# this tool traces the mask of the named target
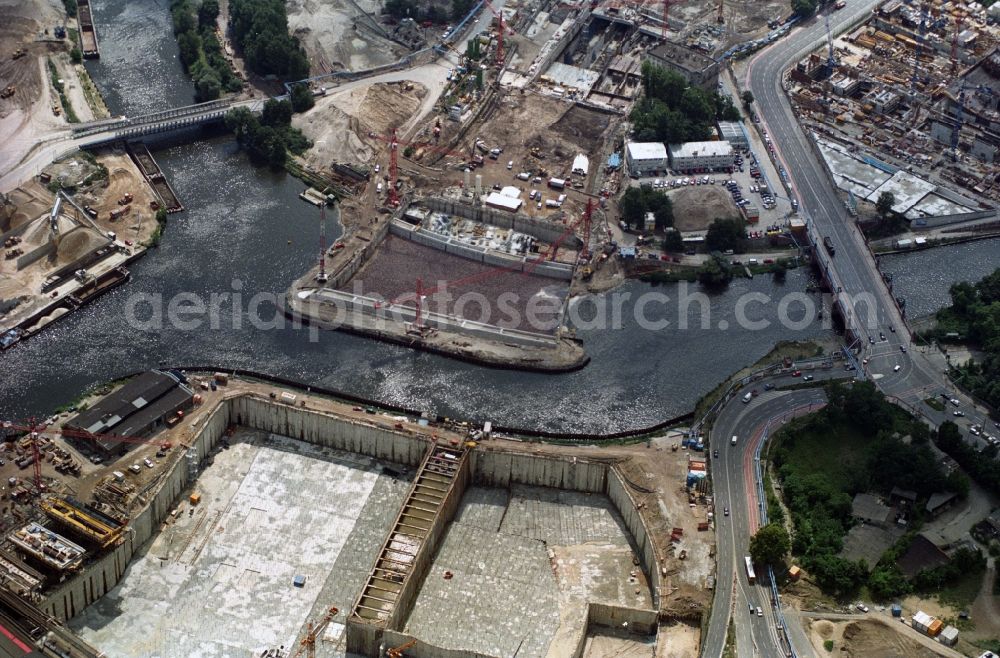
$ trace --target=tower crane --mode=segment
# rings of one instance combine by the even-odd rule
[[[916,47],[914,57],[914,67],[911,79],[911,87],[914,94],[916,93],[919,80],[919,74],[920,60],[922,53],[926,32],[927,10],[927,4],[925,0],[920,3],[920,17],[919,28]]]
[[[717,13],[716,20],[718,24],[722,24],[725,22],[724,13],[724,0],[719,0],[717,9]]]
[[[388,197],[389,205],[394,208],[399,206],[399,200],[397,188],[398,160],[398,146],[397,133],[395,128],[393,128],[390,144],[390,155],[389,186]]]
[[[312,621],[308,622],[307,632],[301,641],[299,647],[291,658],[298,658],[304,654],[309,658],[315,658],[315,646],[317,637],[322,633],[339,611],[337,607],[331,607],[320,621],[314,624]]]
[[[498,25],[497,35],[497,47],[495,55],[495,62],[498,68],[502,68],[505,59],[504,40],[504,34],[507,28],[501,11],[498,11],[489,0],[484,0],[484,3],[496,17]]]
[[[954,29],[952,37],[950,54],[951,66],[950,71],[952,75],[956,75],[958,68],[958,53],[959,37],[964,25],[964,16],[958,12],[956,15]]]
[[[958,99],[958,104],[956,110],[956,121],[953,127],[951,137],[951,142],[952,158],[953,162],[957,162],[959,155],[959,146],[960,134],[964,121],[964,117],[966,84],[966,80],[963,78]]]

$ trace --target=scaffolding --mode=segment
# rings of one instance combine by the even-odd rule
[[[124,528],[109,518],[100,516],[95,512],[83,509],[67,500],[55,498],[41,501],[39,505],[48,516],[68,529],[93,542],[102,549],[114,545],[121,538]]]

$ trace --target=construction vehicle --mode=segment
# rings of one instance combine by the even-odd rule
[[[404,658],[404,651],[416,645],[416,640],[411,640],[406,643],[398,647],[386,649],[386,654],[387,658]]]
[[[16,87],[13,85],[9,85],[4,88],[2,92],[0,92],[0,98],[8,98],[14,95],[16,91]]]
[[[297,658],[304,654],[309,658],[315,658],[315,646],[317,637],[322,633],[339,611],[337,607],[331,607],[320,621],[314,624],[311,620],[308,624],[306,636],[301,641],[299,647],[291,658]]]
[[[12,58],[14,61],[23,57],[27,54],[25,50],[20,48],[13,53]]]

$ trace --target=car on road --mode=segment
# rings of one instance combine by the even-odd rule
[[[791,375],[793,377],[800,377],[802,374],[803,373],[799,370],[795,370]]]
[[[756,616],[759,617],[763,617],[763,615],[762,608],[758,606],[757,608],[756,606]]]
[[[769,382],[764,384],[764,388],[766,391],[773,390],[776,386],[772,383]]]
[[[874,345],[875,343],[875,341],[873,337],[869,336],[869,340],[870,344]]]
[[[892,333],[895,333],[896,331],[895,327],[890,325],[889,328]]]
[[[902,367],[898,364],[894,366],[893,370],[894,372],[898,372],[901,368]]]
[[[957,410],[953,412],[953,416],[958,417],[963,417],[965,416],[964,412],[960,410]]]
[[[864,613],[868,613],[869,611],[869,607],[861,602],[859,602],[855,605],[856,609]]]
[[[730,513],[729,509],[730,508],[726,507],[724,509],[724,515],[728,517]]]
[[[814,378],[814,376],[812,375],[806,375],[803,377],[803,381],[812,381]]]
[[[718,458],[719,454],[719,453],[718,449],[714,449],[713,452],[713,458]]]
[[[148,458],[144,458],[143,462],[146,467],[151,469],[154,468],[154,463]]]
[[[882,332],[880,332],[879,335],[880,340],[885,341],[885,334]]]
[[[960,401],[956,398],[951,398],[949,401],[952,405],[956,407],[960,406]]]
[[[907,351],[907,349],[905,345],[900,345],[900,350],[902,353],[906,353]]]

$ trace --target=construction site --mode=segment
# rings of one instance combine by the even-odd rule
[[[26,606],[33,612],[18,626],[44,654],[80,658],[99,655],[214,656],[469,656],[630,656],[695,655],[698,625],[711,593],[714,555],[711,497],[683,485],[694,457],[667,436],[634,447],[562,447],[509,440],[492,429],[397,409],[378,409],[220,373],[152,371],[84,399],[76,410],[24,425],[4,423],[8,498],[2,519],[0,613]]]
[[[52,164],[33,180],[3,196],[0,212],[0,240],[3,246],[3,258],[0,262],[0,350],[7,349],[128,279],[127,264],[140,255],[160,229],[155,212],[165,203],[127,154],[118,149],[96,156],[78,154]],[[74,190],[72,197],[62,190]]]
[[[911,2],[891,0],[881,3],[866,22],[804,58],[789,74],[790,95],[805,126],[816,134],[818,147],[838,186],[849,196],[849,204],[869,211],[884,192],[893,194],[893,209],[916,227],[942,225],[991,218],[1000,195],[995,158],[1000,141],[1000,117],[993,89],[1000,72],[997,50],[1000,32],[982,4],[958,0]]]

